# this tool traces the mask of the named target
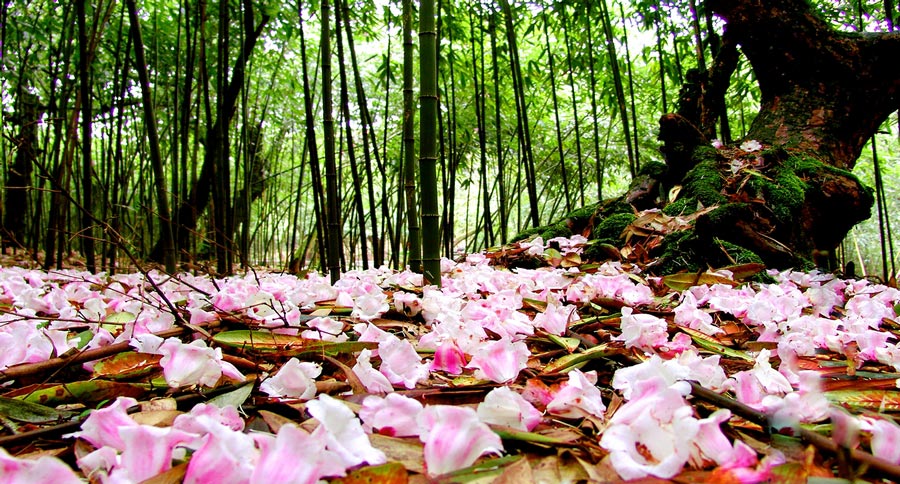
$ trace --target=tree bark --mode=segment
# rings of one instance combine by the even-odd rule
[[[207,127],[204,158],[197,181],[191,189],[187,198],[179,205],[176,218],[178,224],[174,231],[175,235],[176,247],[182,250],[189,246],[189,236],[196,227],[200,216],[210,203],[211,191],[214,179],[216,164],[220,158],[228,155],[223,152],[224,141],[222,132],[226,133],[236,110],[236,104],[244,84],[245,70],[251,54],[266,25],[270,19],[269,15],[263,14],[258,25],[246,32],[244,39],[229,81],[224,93],[218,93],[223,96],[222,116],[218,117],[211,126]],[[161,261],[163,256],[163,245],[161,240],[158,240],[147,258],[154,261]],[[253,8],[244,8],[245,15],[244,24],[253,25]]]
[[[748,138],[768,141],[776,145],[801,149],[816,154],[824,161],[836,167],[848,170],[852,169],[866,142],[889,115],[900,107],[900,63],[884,60],[895,59],[900,51],[900,33],[876,34],[860,34],[835,31],[812,12],[808,3],[803,0],[764,1],[760,0],[710,0],[709,7],[727,22],[726,33],[737,43],[751,64],[758,80],[762,98],[760,112],[750,127]]]
[[[820,267],[833,268],[832,252],[853,225],[869,217],[874,197],[850,172],[866,143],[899,104],[900,65],[883,62],[900,51],[900,37],[896,34],[856,34],[836,31],[815,15],[805,0],[711,0],[707,6],[726,21],[722,45],[708,72],[694,72],[682,89],[679,113],[662,116],[660,135],[668,169],[661,178],[664,185],[683,185],[683,195],[719,207],[697,218],[694,235],[707,241],[724,240],[752,251],[770,266],[783,267],[800,265],[810,260]],[[759,152],[752,144],[722,148],[712,152],[707,146],[724,109],[724,95],[738,59],[737,45],[751,63],[761,90],[761,107],[744,140],[761,142]],[[710,185],[711,167],[723,183]]]
[[[163,261],[166,272],[171,274],[175,272],[175,251],[171,225],[171,219],[168,202],[168,195],[165,189],[166,184],[155,112],[152,102],[150,82],[144,53],[144,49],[138,13],[135,0],[126,0],[129,13],[130,25],[130,31],[133,41],[135,61],[140,81],[144,114],[144,122],[148,137],[148,144],[154,177],[154,186],[156,194],[160,228],[160,243],[163,253]]]
[[[864,146],[890,114],[900,108],[900,64],[886,61],[900,52],[900,34],[862,34],[837,32],[816,16],[805,0],[710,0],[706,6],[726,21],[723,38],[709,69],[689,72],[681,91],[678,111],[660,118],[660,137],[666,164],[645,165],[624,196],[600,203],[594,210],[572,212],[561,222],[536,231],[545,237],[582,232],[599,241],[587,250],[595,258],[615,257],[644,265],[651,272],[664,274],[685,270],[696,270],[757,261],[776,268],[836,269],[833,251],[855,224],[870,217],[874,196],[850,171]],[[733,145],[711,144],[725,107],[724,96],[738,60],[738,46],[751,63],[761,90],[761,107],[744,140]],[[639,211],[661,207],[660,212]]]
[[[32,183],[31,178],[34,164],[37,157],[37,125],[39,117],[37,96],[23,89],[19,89],[17,103],[17,111],[12,121],[20,127],[19,136],[14,139],[16,153],[13,163],[8,171],[4,188],[6,196],[3,211],[2,241],[3,249],[10,247],[14,249],[26,248],[25,231],[25,221],[29,212],[28,197],[28,190]]]

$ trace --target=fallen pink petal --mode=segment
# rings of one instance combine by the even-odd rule
[[[43,484],[47,483],[62,484],[77,484],[83,481],[73,472],[71,468],[58,458],[45,456],[37,459],[20,459],[10,456],[5,449],[0,448],[0,474],[4,482],[20,484]]]
[[[518,393],[508,387],[499,387],[489,392],[485,397],[484,401],[477,406],[477,417],[484,423],[506,426],[526,431],[532,431],[542,420],[542,414],[532,404],[527,401]]]
[[[421,430],[418,423],[418,416],[424,408],[422,404],[416,400],[396,393],[390,393],[383,398],[372,394],[363,400],[362,407],[359,411],[359,417],[362,422],[364,430],[370,433],[374,431],[384,435],[400,437],[417,437]]]
[[[596,373],[583,374],[578,368],[569,372],[569,378],[547,405],[547,412],[557,416],[569,418],[581,418],[590,416],[601,419],[605,418],[606,407],[603,402],[600,390],[595,386],[596,380]]]
[[[280,369],[277,373],[261,383],[260,390],[272,397],[281,398],[292,398],[304,400],[308,400],[314,397],[316,392],[315,378],[321,375],[322,369],[320,365],[310,362],[302,362],[295,358],[290,358]]]
[[[441,405],[427,406],[419,415],[418,421],[422,429],[420,438],[424,443],[424,456],[427,473],[433,477],[470,466],[481,456],[487,453],[502,453],[503,445],[498,435],[479,419],[475,411],[470,408]]]
[[[475,369],[475,376],[499,383],[503,383],[515,379],[526,365],[530,352],[524,342],[519,341],[515,342],[505,338],[503,339],[484,343],[473,355],[467,367]]]

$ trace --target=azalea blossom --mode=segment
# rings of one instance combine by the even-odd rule
[[[203,340],[197,340],[185,345],[180,339],[172,337],[165,340],[151,334],[144,334],[132,338],[130,343],[138,352],[163,355],[160,362],[167,384],[171,387],[175,387],[191,385],[215,386],[222,376],[239,381],[243,381],[244,377],[232,364],[223,360],[221,348],[209,348]]]
[[[543,255],[545,247],[544,242],[542,237],[538,236],[533,239],[529,241],[519,241],[518,244],[520,248],[526,249],[526,253],[530,255],[538,257]]]
[[[343,333],[343,322],[337,321],[328,317],[318,317],[311,320],[306,323],[310,329],[302,331],[301,336],[305,338],[318,340],[340,342],[348,340],[348,336]]]
[[[190,413],[185,413],[177,416],[173,423],[173,427],[193,434],[202,435],[208,432],[208,429],[214,426],[220,425],[235,431],[240,432],[244,430],[245,422],[234,406],[230,405],[219,407],[215,405],[204,403],[200,403],[191,408]]]
[[[370,323],[358,323],[353,326],[354,331],[360,335],[357,341],[364,342],[369,342],[380,343],[384,341],[389,341],[398,338],[392,334],[379,328],[375,325]]]
[[[422,310],[422,301],[416,294],[400,291],[393,292],[393,299],[396,310],[410,317],[413,317],[419,314]]]
[[[772,368],[769,362],[770,350],[762,349],[757,356],[753,370],[737,372],[734,376],[734,390],[737,400],[757,409],[761,408],[762,400],[766,395],[782,395],[792,392],[793,388],[787,378],[776,370]]]
[[[859,420],[844,409],[833,405],[829,410],[829,415],[832,425],[832,438],[839,446],[849,449],[855,449],[859,443],[860,437],[861,424]]]
[[[138,425],[127,413],[128,409],[137,405],[137,401],[130,397],[118,397],[115,401],[106,407],[91,412],[88,417],[81,425],[81,430],[64,436],[84,439],[96,448],[108,446],[118,450],[124,450],[125,444],[119,432],[121,428]]]
[[[385,454],[372,446],[359,420],[344,403],[326,394],[321,394],[317,399],[307,402],[307,411],[321,424],[318,430],[326,433],[325,439],[327,448],[338,455],[343,460],[345,467],[351,467],[365,462],[371,465],[382,464],[386,462]]]
[[[4,351],[0,352],[0,370],[16,364],[25,363],[33,363],[47,360],[51,357],[54,347],[52,341],[35,325],[26,321],[14,321],[0,325],[0,346]]]
[[[548,333],[556,335],[563,335],[568,327],[569,324],[580,319],[576,311],[576,307],[569,305],[553,303],[548,303],[547,307],[542,313],[538,313],[533,319],[533,323],[535,327],[542,329]]]
[[[322,369],[319,364],[311,362],[302,362],[295,358],[291,358],[282,366],[275,375],[263,381],[260,386],[260,390],[272,397],[285,398],[294,398],[304,400],[314,398],[316,391],[315,378],[321,375]]]
[[[471,408],[445,405],[426,406],[417,418],[422,431],[420,438],[424,443],[424,459],[427,473],[432,476],[441,475],[470,466],[484,453],[494,453],[499,454],[503,452],[503,446],[499,436],[490,430],[486,424],[480,421],[475,411]]]
[[[658,355],[652,355],[644,362],[617,370],[613,376],[612,387],[622,393],[626,400],[632,398],[635,387],[639,382],[656,378],[661,378],[668,386],[680,380],[691,380],[696,381],[705,387],[718,392],[725,391],[731,384],[720,364],[720,355],[712,355],[706,358],[700,357],[695,348],[680,353],[676,358],[665,360]]]
[[[698,308],[698,303],[694,295],[689,291],[683,291],[681,304],[674,309],[675,316],[674,320],[675,324],[697,330],[709,335],[714,335],[725,331],[714,325],[712,316],[707,312]]]
[[[287,424],[280,428],[277,435],[258,434],[252,435],[261,452],[249,480],[249,484],[269,484],[282,483],[315,484],[325,477],[337,477],[346,475],[346,469],[342,458],[326,448],[325,432],[316,432],[312,435],[292,424]]]
[[[118,432],[124,444],[117,468],[111,474],[111,478],[119,474],[124,478],[138,483],[171,469],[173,453],[177,445],[193,440],[195,436],[172,427],[161,428],[148,425],[122,426]]]
[[[427,368],[431,371],[443,371],[453,375],[457,375],[461,374],[466,363],[465,355],[459,347],[452,341],[444,341],[435,351],[433,359]]]
[[[168,338],[159,348],[159,354],[163,355],[160,361],[167,384],[171,387],[176,387],[197,384],[210,387],[215,386],[222,376],[240,381],[244,381],[244,377],[232,364],[222,360],[222,353],[220,348],[210,348],[201,340],[196,340],[188,344],[183,344],[178,338]]]
[[[384,435],[400,437],[418,436],[420,432],[419,425],[417,421],[418,415],[424,408],[420,401],[395,393],[391,393],[383,397],[372,395],[366,397],[359,412],[359,416],[362,422],[364,430],[371,432],[375,430]]]
[[[761,150],[762,146],[760,142],[756,140],[746,140],[740,144],[740,149],[746,152],[753,152]]]
[[[780,428],[797,425],[794,423],[809,423],[822,421],[830,415],[831,406],[822,389],[821,380],[817,372],[808,370],[798,372],[798,390],[787,394],[783,397],[783,401],[775,410],[767,409],[772,415],[770,417],[773,427]]]
[[[382,361],[380,368],[381,373],[385,375],[392,384],[401,384],[410,389],[415,388],[416,383],[428,377],[428,368],[409,341],[394,337],[379,343],[378,351]]]
[[[680,472],[691,456],[694,439],[700,430],[700,424],[693,416],[693,408],[684,401],[683,394],[689,390],[675,386],[667,386],[663,380],[658,378],[640,382],[632,399],[620,407],[610,419],[610,424],[601,436],[600,445],[610,452],[610,462],[619,476],[626,480],[641,478],[650,475],[664,479],[671,478]]]
[[[50,456],[43,456],[36,459],[27,459],[10,456],[4,448],[0,447],[0,472],[3,482],[22,484],[44,484],[48,483],[59,484],[79,484],[83,481],[77,477],[71,468],[58,458]]]
[[[900,464],[900,426],[888,419],[872,417],[862,417],[861,422],[863,429],[871,433],[871,449],[873,455],[893,464]]]
[[[584,373],[577,369],[573,369],[568,373],[569,379],[555,395],[547,405],[547,413],[568,418],[580,418],[591,416],[602,419],[604,418],[606,408],[602,401],[602,395],[600,391],[595,385],[597,376],[595,371]]]
[[[366,390],[372,393],[387,393],[393,391],[393,386],[386,376],[373,367],[371,363],[372,351],[368,349],[363,349],[357,356],[356,363],[352,368],[353,372],[366,388]]]
[[[370,321],[375,318],[380,316],[389,309],[389,305],[387,301],[387,296],[383,293],[379,291],[376,293],[364,294],[357,297],[353,300],[353,309],[350,315],[363,321]]]
[[[501,425],[527,431],[533,430],[542,420],[541,412],[518,393],[507,387],[498,387],[487,394],[483,402],[477,406],[477,415],[481,421],[490,424]]]
[[[484,344],[473,354],[470,362],[466,367],[475,369],[476,378],[488,379],[498,383],[504,383],[516,378],[521,370],[525,368],[531,352],[523,341],[513,342],[506,338],[498,340],[491,341]]]
[[[633,314],[633,309],[627,306],[622,308],[621,313],[621,335],[614,338],[616,340],[624,341],[626,348],[636,347],[646,352],[652,352],[654,348],[665,345],[668,341],[667,324],[665,320],[649,314]]]
[[[213,482],[227,484],[242,484],[248,481],[252,473],[259,455],[253,439],[250,435],[234,431],[222,425],[212,425],[207,428],[207,433],[202,439],[202,443],[190,457],[184,479],[184,484],[203,484]]]

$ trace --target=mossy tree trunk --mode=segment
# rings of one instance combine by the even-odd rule
[[[666,164],[647,164],[622,198],[601,203],[593,213],[574,212],[561,223],[538,230],[544,235],[581,232],[608,244],[595,244],[591,252],[598,257],[613,256],[643,262],[657,274],[759,260],[771,267],[809,268],[813,262],[820,267],[834,268],[833,251],[853,225],[871,216],[873,192],[849,172],[866,143],[889,115],[900,107],[900,63],[884,61],[900,55],[900,34],[862,34],[835,31],[816,15],[805,0],[709,0],[706,5],[726,22],[721,44],[709,70],[689,72],[681,91],[677,113],[665,114],[660,120],[660,137]],[[725,110],[724,96],[738,61],[738,48],[750,62],[760,85],[761,107],[745,138],[730,146],[713,145],[715,126]],[[638,211],[662,206],[662,214],[650,218]]]
[[[838,168],[851,170],[867,141],[888,116],[900,106],[900,63],[894,61],[900,53],[900,34],[861,34],[837,32],[814,14],[805,0],[782,0],[776,1],[750,0],[738,1],[714,0],[709,2],[710,7],[727,22],[725,35],[741,46],[741,50],[750,62],[758,80],[762,96],[761,108],[748,133],[748,137],[805,150],[816,155],[823,161]]]

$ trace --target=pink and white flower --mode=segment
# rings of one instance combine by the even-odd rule
[[[307,402],[307,411],[321,424],[317,430],[327,433],[325,439],[327,448],[338,455],[343,460],[345,467],[351,467],[365,462],[371,465],[382,464],[386,462],[385,454],[372,446],[359,420],[344,403],[326,394],[321,394],[317,399]]]
[[[513,342],[506,338],[502,339],[488,342],[484,344],[473,354],[470,362],[466,367],[475,369],[475,378],[487,379],[499,383],[503,383],[513,380],[519,375],[520,371],[526,367],[531,352],[523,341]]]
[[[20,484],[43,484],[47,483],[60,484],[79,484],[83,481],[77,477],[70,467],[56,457],[45,456],[34,459],[17,458],[9,455],[5,449],[0,446],[0,470],[2,470],[2,478],[4,482]]]
[[[667,324],[665,320],[649,314],[633,314],[633,309],[627,306],[622,308],[621,313],[621,335],[614,338],[615,340],[624,341],[626,348],[636,347],[646,352],[652,352],[656,348],[665,345],[668,341]]]
[[[201,340],[196,340],[188,344],[184,344],[177,338],[168,338],[159,348],[159,353],[162,357],[160,361],[167,384],[171,387],[177,387],[197,384],[210,387],[215,386],[222,376],[243,382],[244,377],[231,363],[225,362],[222,358],[221,348],[210,348]]]
[[[391,383],[404,385],[408,389],[415,388],[416,383],[427,378],[429,373],[428,368],[409,341],[394,337],[379,343],[378,351],[382,362],[379,369]]]
[[[374,368],[371,363],[372,351],[368,349],[363,349],[357,357],[356,364],[352,367],[352,371],[363,384],[370,393],[388,393],[393,391],[393,386],[386,376]]]
[[[346,469],[343,459],[335,453],[326,449],[325,432],[314,432],[312,435],[292,424],[288,424],[281,427],[275,437],[264,434],[255,434],[253,437],[259,449],[259,458],[248,481],[252,484],[265,484],[284,483],[311,484],[320,483],[322,478],[345,476]]]
[[[471,466],[484,453],[494,453],[499,454],[503,452],[503,446],[499,436],[490,430],[486,424],[480,421],[475,411],[471,408],[443,405],[427,406],[418,416],[418,422],[422,430],[420,438],[424,443],[424,455],[426,470],[429,476],[436,476]]]
[[[364,430],[371,432],[375,430],[384,435],[400,437],[418,436],[421,431],[417,422],[418,415],[424,408],[420,401],[395,393],[391,393],[383,397],[372,395],[366,397],[359,412],[359,416],[362,422]]]
[[[536,315],[533,320],[534,326],[554,335],[563,335],[567,329],[569,324],[580,319],[576,311],[576,307],[571,305],[552,303],[548,303],[546,308],[543,312]]]
[[[275,375],[263,381],[260,386],[260,390],[272,397],[281,398],[294,398],[302,400],[308,400],[314,397],[316,393],[315,378],[321,375],[322,369],[319,364],[311,362],[302,362],[295,358],[290,358],[278,371]]]
[[[601,436],[600,445],[610,452],[610,462],[620,477],[627,480],[641,478],[650,475],[664,479],[671,478],[680,472],[691,456],[694,440],[700,429],[700,424],[693,416],[693,408],[685,402],[683,396],[688,390],[681,383],[669,386],[661,379],[644,380],[638,384],[633,399],[622,405],[610,419],[610,424]]]
[[[532,431],[542,420],[541,412],[518,393],[507,387],[498,387],[487,394],[483,402],[477,406],[477,415],[482,422],[510,427],[525,431]]]
[[[547,406],[547,413],[567,418],[576,418],[593,417],[601,419],[605,418],[606,408],[602,401],[602,395],[596,384],[597,375],[595,371],[584,373],[577,369],[569,371],[569,379],[554,396]]]

